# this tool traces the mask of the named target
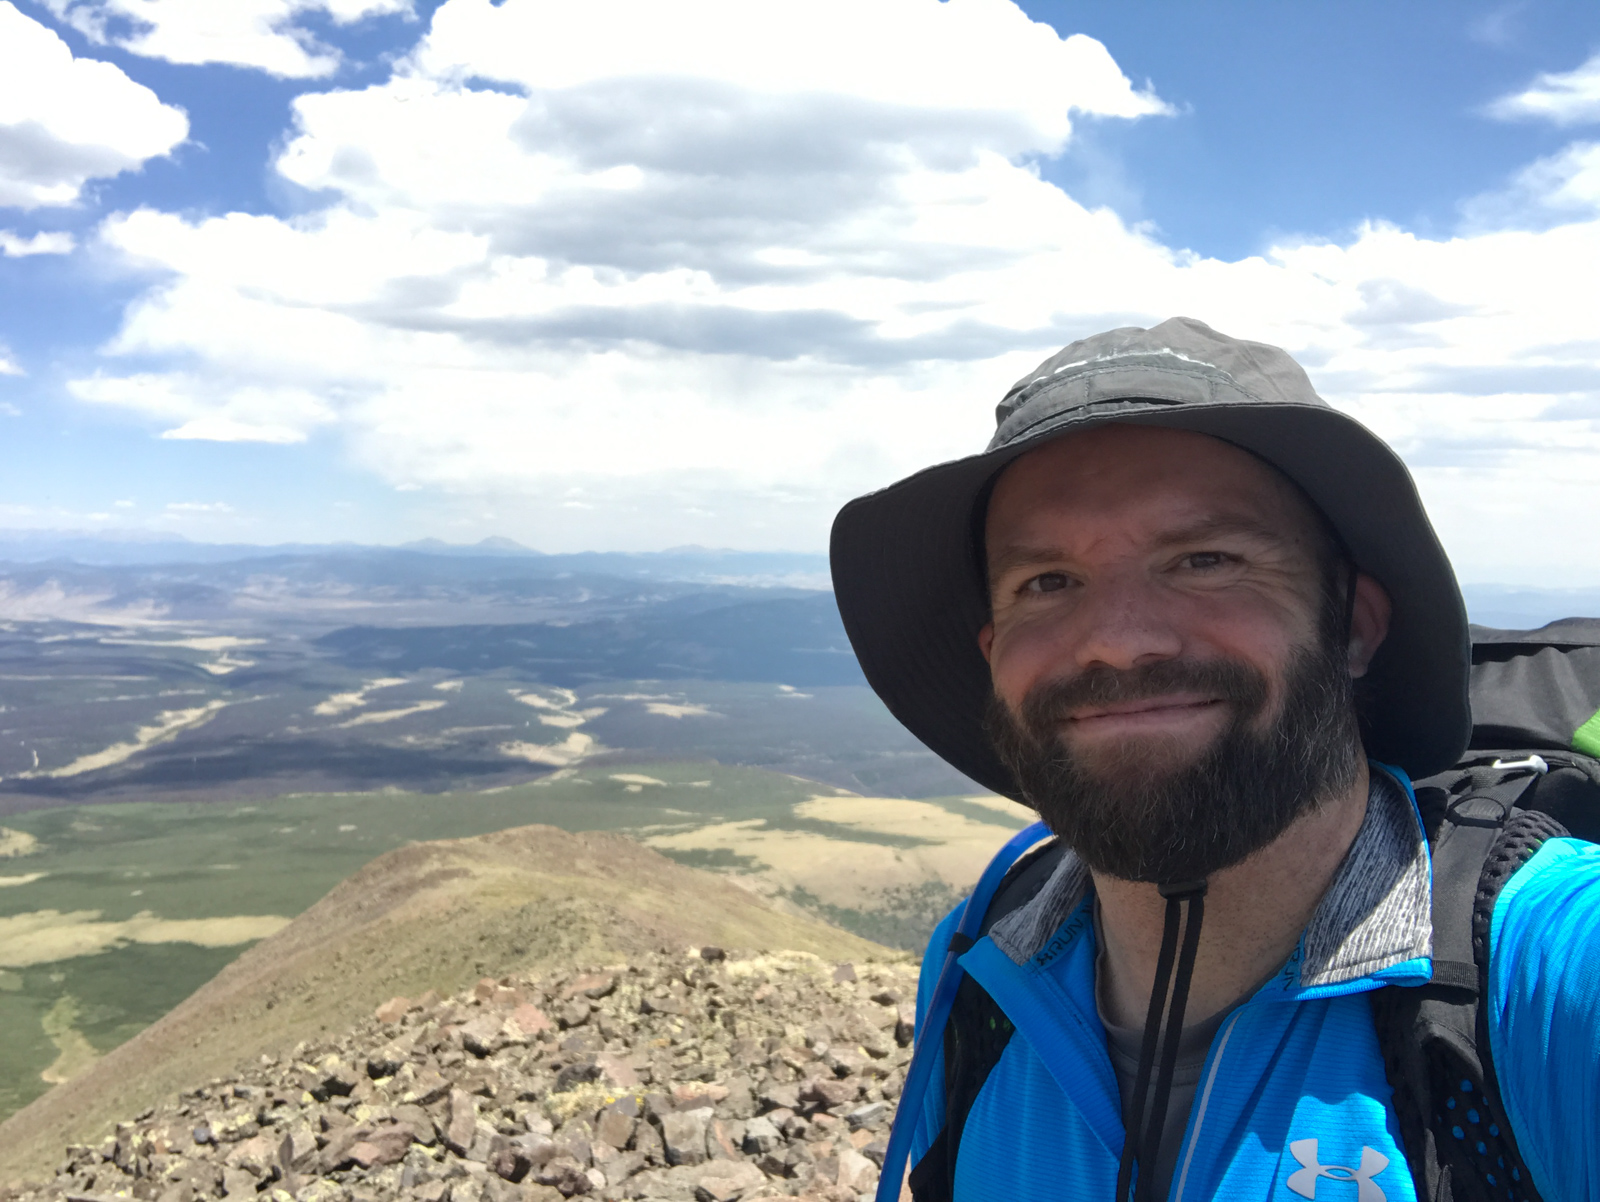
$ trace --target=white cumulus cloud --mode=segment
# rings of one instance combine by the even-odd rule
[[[27,208],[67,205],[77,200],[86,182],[135,169],[151,158],[167,154],[188,135],[188,122],[183,110],[163,104],[152,90],[135,82],[113,64],[74,56],[59,36],[6,0],[0,0],[0,205]]]
[[[1537,159],[1517,172],[1505,187],[1468,199],[1462,206],[1466,227],[1473,229],[1516,227],[1539,228],[1600,215],[1600,142],[1581,141],[1572,143],[1555,154]]]
[[[372,16],[412,12],[412,0],[34,0],[98,44],[111,44],[138,55],[184,64],[218,63],[256,69],[282,78],[318,78],[332,75],[341,64],[338,50],[320,42],[297,20],[311,13],[326,15],[339,24],[349,24]]]
[[[1487,109],[1490,114],[1503,120],[1532,119],[1548,120],[1560,126],[1600,121],[1600,53],[1596,53],[1580,66],[1568,72],[1540,74],[1526,89],[1493,102]]]
[[[75,247],[75,240],[70,233],[59,231],[40,231],[29,237],[20,236],[13,231],[0,229],[0,254],[9,257],[26,257],[40,255],[57,255],[71,253]]]
[[[71,381],[68,389],[80,400],[128,409],[168,426],[160,434],[165,439],[289,443],[303,442],[309,430],[331,419],[328,406],[309,390],[282,385],[262,386],[244,382],[223,399],[215,396],[205,382],[181,372],[110,377],[102,375]]]
[[[1102,329],[1186,314],[1297,353],[1328,396],[1390,437],[1415,468],[1452,549],[1471,574],[1501,578],[1600,556],[1594,457],[1600,450],[1600,224],[1586,143],[1520,173],[1455,237],[1430,238],[1376,224],[1339,243],[1292,243],[1234,263],[1200,257],[1080,202],[1043,178],[1037,164],[1069,144],[1076,116],[1161,119],[1162,100],[1128,80],[1102,45],[1031,22],[1008,0],[675,1],[446,0],[416,51],[380,85],[300,96],[275,169],[325,202],[299,217],[122,213],[103,224],[98,247],[151,274],[95,374],[72,385],[83,399],[134,410],[166,437],[280,441],[337,435],[355,459],[399,489],[429,489],[446,509],[514,515],[513,532],[548,549],[678,544],[817,547],[841,501],[932,462],[979,450],[992,430],[991,406],[1011,381],[1066,341]]]
[[[187,358],[185,372],[79,381],[78,395],[183,422],[168,435],[284,438],[328,420],[329,408],[286,409],[279,390],[325,398],[368,462],[398,483],[559,493],[597,476],[650,494],[665,486],[776,488],[784,511],[874,444],[913,401],[892,377],[902,364],[965,362],[1055,338],[1051,317],[983,294],[996,273],[1017,269],[1075,228],[1081,268],[1123,266],[1112,248],[1123,243],[1156,262],[1167,253],[1043,183],[1025,158],[1061,149],[1075,113],[1131,117],[1163,112],[1161,101],[1131,85],[1099,43],[1032,23],[1006,0],[886,0],[882,3],[509,3],[451,0],[410,62],[380,87],[302,96],[278,169],[292,181],[339,198],[325,210],[294,221],[235,214],[198,222],[145,210],[111,220],[102,233],[109,246],[168,277],[131,308],[113,353]],[[821,411],[860,411],[865,426],[853,439],[817,420]],[[614,439],[606,411],[631,413],[628,438]],[[757,465],[762,454],[791,457],[781,474]],[[196,404],[218,410],[228,422],[203,425]]]

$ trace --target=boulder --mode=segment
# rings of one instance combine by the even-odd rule
[[[504,1021],[497,1013],[483,1013],[474,1018],[460,1028],[459,1035],[463,1048],[477,1057],[486,1057],[501,1049],[509,1042],[504,1031]]]
[[[614,1104],[601,1112],[598,1118],[595,1133],[597,1139],[619,1151],[628,1148],[632,1141],[637,1119],[620,1112]]]
[[[562,998],[571,998],[580,995],[592,1000],[602,999],[610,995],[616,988],[616,978],[614,974],[603,973],[599,974],[580,974],[563,991]]]
[[[718,1161],[707,1166],[705,1172],[696,1178],[695,1195],[699,1202],[735,1202],[749,1192],[766,1184],[766,1175],[749,1161]]]
[[[559,1156],[533,1170],[532,1177],[535,1184],[556,1188],[565,1197],[589,1193],[593,1184],[583,1167],[570,1157]]]
[[[442,1126],[438,1126],[438,1133],[449,1149],[459,1155],[464,1156],[471,1147],[476,1137],[477,1117],[476,1103],[471,1095],[458,1088],[450,1090],[447,1115]]]
[[[572,1001],[562,1008],[558,1015],[558,1020],[563,1030],[579,1027],[588,1021],[592,1008],[588,1001],[580,998]]]
[[[878,1168],[866,1157],[854,1149],[847,1148],[839,1152],[837,1172],[835,1183],[842,1188],[865,1194],[875,1188],[878,1176]]]
[[[706,1160],[705,1147],[708,1122],[714,1112],[709,1107],[668,1113],[661,1116],[660,1131],[667,1161],[671,1165],[698,1165]]]
[[[858,1095],[858,1088],[856,1082],[850,1079],[840,1079],[813,1078],[802,1083],[798,1092],[801,1101],[829,1108],[846,1104],[855,1100]]]
[[[554,1024],[544,1011],[530,1003],[523,1003],[513,1009],[507,1021],[525,1038],[530,1038],[554,1028]]]
[[[742,1144],[743,1150],[752,1155],[760,1155],[772,1152],[783,1144],[783,1136],[769,1118],[761,1115],[746,1122]]]

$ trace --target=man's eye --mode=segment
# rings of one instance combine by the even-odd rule
[[[1044,593],[1059,591],[1069,586],[1069,579],[1065,574],[1052,572],[1038,575],[1027,581],[1024,587],[1027,592]]]
[[[1210,551],[1192,553],[1184,557],[1184,565],[1192,569],[1202,571],[1213,570],[1220,567],[1229,562],[1230,557],[1222,552]]]

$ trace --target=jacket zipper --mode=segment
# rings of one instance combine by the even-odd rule
[[[1181,1202],[1189,1170],[1206,1115],[1210,1095],[1217,1076],[1221,1061],[1232,1033],[1245,1007],[1241,1007],[1226,1021],[1215,1049],[1196,1108],[1187,1146],[1184,1150],[1183,1164],[1171,1202]]]

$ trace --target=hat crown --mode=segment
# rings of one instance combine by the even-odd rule
[[[1306,373],[1285,351],[1267,344],[1226,337],[1196,319],[1177,316],[1151,328],[1121,327],[1069,344],[1016,383],[996,408],[997,431],[990,448],[1006,445],[1032,432],[1037,420],[1062,416],[1066,411],[1134,398],[1169,404],[1216,402],[1225,393],[1229,402],[1327,405],[1316,393]]]

